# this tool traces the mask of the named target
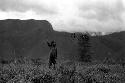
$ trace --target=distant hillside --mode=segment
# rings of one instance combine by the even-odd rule
[[[9,19],[7,20],[0,20],[0,56],[3,57],[8,58],[12,57],[17,57],[21,55],[23,56],[38,57],[48,57],[49,52],[49,48],[46,43],[46,40],[52,41],[50,40],[56,40],[57,44],[58,51],[59,57],[60,55],[63,59],[63,56],[69,57],[67,56],[71,55],[77,55],[74,48],[75,47],[77,46],[74,46],[70,37],[70,35],[69,33],[61,32],[57,32],[53,30],[52,26],[48,21],[42,20],[32,20],[34,19],[28,20]]]
[[[32,19],[28,20],[9,19],[5,20],[0,20],[0,55],[2,58],[6,58],[8,59],[16,57],[19,57],[20,55],[24,56],[35,57],[41,57],[47,59],[48,59],[49,49],[49,48],[46,43],[46,40],[50,40],[48,41],[54,40],[57,42],[58,54],[60,60],[65,59],[73,59],[71,60],[77,59],[78,53],[78,49],[77,40],[71,38],[71,34],[66,32],[58,32],[53,30],[52,26],[48,21],[44,20],[34,20]],[[124,56],[125,54],[124,49],[125,51],[125,32],[121,32],[117,33],[114,33],[109,35],[103,36],[96,36],[90,37],[91,41],[92,48],[91,49],[93,53],[93,57],[96,59],[104,59],[104,57],[111,57],[116,58],[120,56]]]
[[[125,40],[125,32],[116,32],[118,33],[113,33],[108,35],[95,37],[92,37],[92,42],[91,40],[92,44],[92,49],[96,52],[94,53],[98,56],[95,57],[98,57],[99,59],[99,57],[103,59],[105,57],[112,57],[116,59],[120,57],[125,57],[125,42],[124,44]]]

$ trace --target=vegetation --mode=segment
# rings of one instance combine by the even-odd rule
[[[90,39],[88,34],[81,34],[79,37],[78,43],[79,47],[79,50],[78,48],[80,55],[81,62],[82,61],[87,62],[91,62],[91,58],[92,58],[90,54],[90,46],[91,48],[90,43]]]
[[[76,38],[78,42],[77,41],[78,47],[79,57],[79,61],[86,62],[91,62],[92,58],[92,56],[90,50],[91,45],[90,42],[90,38],[88,33],[83,33],[85,34],[81,33],[77,33],[79,34],[73,33],[71,36],[71,37]]]
[[[125,68],[122,66],[118,64],[112,64],[96,63],[94,65],[94,62],[87,64],[89,63],[79,62],[65,62],[58,64],[57,63],[56,69],[49,69],[47,64],[42,62],[40,59],[36,59],[36,60],[27,58],[29,59],[24,58],[23,61],[19,61],[17,60],[10,63],[5,63],[7,64],[0,63],[0,83],[125,83]],[[69,64],[70,63],[72,64]]]

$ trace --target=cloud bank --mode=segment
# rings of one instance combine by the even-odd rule
[[[0,19],[36,19],[47,20],[51,22],[54,29],[59,31],[76,32],[82,32],[86,31],[93,32],[101,32],[105,33],[116,32],[125,30],[125,1],[123,0],[0,0]]]

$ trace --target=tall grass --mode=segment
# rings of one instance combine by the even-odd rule
[[[25,59],[23,61],[19,61],[17,60],[10,63],[4,64],[0,64],[0,83],[125,83],[125,68],[122,66],[118,64],[109,64],[99,63],[88,65],[87,63],[77,62],[64,62],[56,66],[56,69],[50,69],[48,68],[48,64],[44,63],[39,59],[34,60],[30,59],[29,60]]]

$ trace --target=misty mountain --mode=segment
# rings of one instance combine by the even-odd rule
[[[46,42],[47,40],[50,41],[55,40],[57,42],[58,54],[59,56],[63,58],[63,56],[69,57],[69,55],[76,55],[76,53],[74,47],[77,47],[75,46],[74,46],[70,37],[70,34],[65,32],[58,32],[53,30],[52,26],[48,21],[42,20],[32,20],[34,19],[26,20],[20,20],[16,19],[12,20],[13,19],[9,19],[5,20],[0,20],[0,56],[3,58],[10,58],[22,56],[39,57],[48,57],[50,48],[48,47]]]
[[[47,40],[50,41],[55,40],[57,44],[58,54],[58,56],[60,60],[65,59],[77,59],[78,53],[78,48],[77,41],[78,40],[71,38],[71,33],[66,32],[62,32],[54,31],[51,24],[48,21],[44,20],[36,20],[30,19],[28,20],[9,19],[5,20],[0,20],[0,54],[1,58],[5,58],[8,59],[21,56],[27,56],[36,58],[39,57],[43,58],[48,59],[49,55],[49,47],[48,47],[46,42]],[[125,51],[125,32],[120,32],[118,33],[114,33],[109,35],[101,36],[92,36],[90,37],[91,47],[92,45],[91,49],[93,53],[92,52],[92,57],[96,59],[104,59],[104,57],[111,57],[116,58],[120,56],[124,56],[125,54],[124,49]]]
[[[104,57],[108,57],[116,59],[120,57],[125,57],[125,50],[124,52],[125,48],[125,42],[124,44],[125,40],[125,32],[124,31],[122,32],[118,32],[107,35],[102,36],[98,36],[92,37],[92,41],[91,39],[92,44],[92,48],[95,52],[96,56],[95,57],[102,59],[104,59]]]

